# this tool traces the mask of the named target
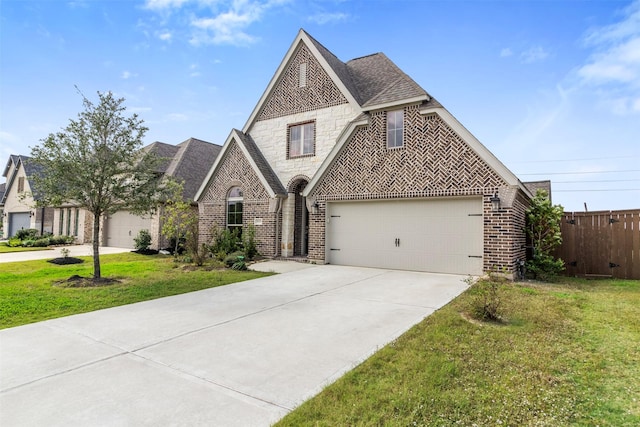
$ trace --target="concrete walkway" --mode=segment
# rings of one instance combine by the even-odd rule
[[[294,264],[295,271],[231,285],[7,329],[0,331],[0,426],[104,426],[145,425],[268,426],[453,298],[466,288],[463,276],[417,273],[352,267]],[[271,270],[293,269],[291,263],[259,263],[256,268]]]
[[[76,245],[60,246],[46,250],[28,251],[4,253],[0,254],[0,263],[11,262],[20,262],[32,260],[49,259],[53,259],[58,257],[62,257],[62,249],[65,248],[69,249],[69,256],[75,257],[80,256],[92,256],[93,252],[92,245],[88,244],[84,244],[82,245]],[[128,252],[134,249],[110,247],[100,247],[100,255]]]

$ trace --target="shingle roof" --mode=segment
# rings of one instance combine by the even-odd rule
[[[327,62],[334,72],[358,103],[363,107],[392,103],[419,97],[431,98],[427,92],[412,79],[395,65],[384,53],[377,53],[343,62],[310,35],[302,30]]]
[[[168,165],[165,172],[166,175],[184,179],[184,194],[185,199],[194,200],[196,194],[199,188],[216,159],[222,148],[221,146],[194,138],[190,138],[176,146],[177,150],[172,160]]]
[[[2,183],[1,185],[0,183],[0,206],[4,205],[3,204],[4,195],[5,193],[6,183]]]
[[[0,201],[4,201],[7,192],[11,189],[17,170],[21,165],[24,169],[31,191],[34,200],[40,200],[41,195],[34,183],[30,178],[41,173],[42,171],[42,167],[34,162],[31,161],[31,157],[22,155],[10,155],[10,157],[4,171],[3,176],[7,178],[7,183],[4,191],[0,198]],[[14,173],[10,178],[8,175],[12,163],[15,167]]]
[[[280,195],[287,195],[286,190],[265,158],[251,137],[252,136],[246,134],[239,130],[235,129],[234,130],[242,140],[242,142],[251,156],[254,162],[271,188],[274,193]]]

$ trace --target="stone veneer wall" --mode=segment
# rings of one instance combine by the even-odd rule
[[[386,149],[386,111],[371,113],[369,125],[358,128],[310,196],[318,201],[320,208],[318,214],[310,214],[309,258],[321,262],[325,260],[325,223],[326,201],[339,200],[446,197],[482,195],[485,218],[485,243],[484,270],[498,269],[513,273],[516,257],[524,255],[523,244],[524,212],[527,200],[522,196],[516,198],[512,207],[502,209],[496,213],[491,211],[491,195],[508,184],[502,179],[436,114],[422,115],[417,105],[405,107],[404,136],[404,148]]]
[[[219,227],[226,227],[226,200],[229,189],[234,186],[239,186],[243,192],[243,227],[254,223],[256,218],[262,218],[262,225],[255,225],[258,250],[264,256],[276,256],[276,225],[277,213],[269,213],[269,195],[236,142],[232,141],[216,173],[199,205],[199,239],[202,243],[210,241],[212,228],[214,224]]]

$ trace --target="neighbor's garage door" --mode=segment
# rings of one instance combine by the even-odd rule
[[[30,222],[31,218],[29,212],[23,212],[21,213],[9,213],[9,237],[13,237],[20,229],[30,229]]]
[[[148,217],[142,217],[134,215],[127,211],[118,211],[109,217],[106,222],[106,246],[126,248],[134,248],[135,244],[133,239],[137,236],[140,230],[145,229],[150,231],[151,227],[151,219]]]
[[[458,199],[405,200],[362,202],[332,202],[328,204],[327,243],[328,260],[332,264],[360,266],[447,273],[481,275],[483,268],[483,223],[481,198],[464,198]]]

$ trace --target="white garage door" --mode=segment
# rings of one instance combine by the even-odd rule
[[[481,198],[462,198],[458,199],[405,200],[362,202],[332,202],[328,204],[327,239],[326,246],[329,263],[335,264],[446,273],[481,275],[483,267],[483,223]]]
[[[20,229],[29,229],[30,227],[31,217],[29,212],[23,212],[21,213],[9,213],[9,237],[13,237]]]
[[[149,216],[145,217],[136,216],[127,211],[118,211],[109,217],[106,222],[105,233],[106,231],[106,246],[126,248],[134,248],[135,244],[133,239],[138,236],[140,230],[145,229],[150,231],[151,227],[151,220]]]

